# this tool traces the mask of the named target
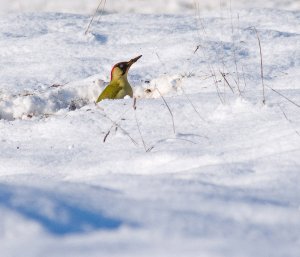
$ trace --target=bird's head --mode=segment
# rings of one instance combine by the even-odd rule
[[[141,55],[135,58],[134,58],[127,62],[122,62],[115,64],[111,71],[111,80],[113,80],[118,79],[116,80],[123,78],[121,77],[127,78],[127,75],[129,70],[133,63],[134,63],[143,56]]]

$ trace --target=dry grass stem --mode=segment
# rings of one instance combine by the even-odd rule
[[[271,90],[279,95],[291,103],[299,108],[300,108],[300,105],[295,102],[284,95],[278,91],[274,89],[267,85],[265,86],[270,89],[271,89]]]
[[[156,86],[156,89],[160,95],[165,104],[168,109],[172,119],[173,129],[174,134],[176,133],[175,129],[175,125],[174,118],[173,114],[168,104],[158,88]]]
[[[226,77],[226,74],[220,71],[220,73],[222,76],[225,82],[232,92],[234,95],[234,91],[232,87],[228,81]]]
[[[263,61],[263,57],[262,52],[261,41],[257,30],[254,26],[254,30],[256,34],[259,46],[260,52],[260,65],[261,75],[261,79],[263,95],[263,103],[264,105],[266,101],[265,98],[265,91],[264,78]]]
[[[103,2],[103,0],[101,0],[98,5],[91,19],[85,32],[85,35],[88,33],[94,19],[99,10],[99,9],[101,6]],[[106,3],[106,0],[104,0],[103,11]],[[101,14],[101,16],[103,12],[102,10]]]
[[[205,121],[205,119],[201,116],[199,112],[195,106],[186,93],[182,85],[181,87],[180,87],[184,95],[191,105],[194,110],[202,121]]]
[[[140,137],[144,148],[145,152],[149,152],[154,148],[153,146],[149,148],[147,148],[145,141],[141,132],[140,126],[137,118],[136,111],[137,107],[136,106],[137,100],[138,99],[134,98],[133,106],[135,118],[136,123]]]
[[[107,139],[110,134],[112,129],[115,127],[119,128],[132,142],[134,145],[138,146],[138,144],[131,136],[129,132],[124,129],[118,124],[119,120],[121,120],[124,115],[130,110],[128,109],[121,115],[117,121],[112,120],[106,113],[103,113],[102,116],[108,119],[112,124],[112,125],[108,131],[105,135],[103,141],[103,143],[105,143]],[[101,109],[102,111],[104,110],[102,109]]]
[[[292,125],[293,124],[292,120],[290,120],[286,114],[283,109],[280,105],[279,103],[278,105],[286,120]],[[297,130],[293,128],[296,134],[300,137],[300,134]]]

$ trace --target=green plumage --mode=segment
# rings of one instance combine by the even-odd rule
[[[133,97],[133,91],[127,79],[127,77],[128,71],[132,64],[136,62],[138,59],[142,57],[141,55],[131,60],[128,62],[123,62],[116,64],[113,68],[111,72],[111,80],[110,82],[99,96],[97,99],[96,103],[97,103],[105,99],[121,99],[128,95],[128,96]]]
[[[131,97],[133,97],[133,92],[131,87],[126,78],[122,80],[116,80],[118,81],[112,80],[110,83],[103,91],[99,96],[96,102],[97,103],[105,99],[121,99],[125,97],[127,95]]]

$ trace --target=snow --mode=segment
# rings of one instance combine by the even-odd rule
[[[152,256],[221,257],[246,256],[298,257],[300,246],[300,110],[295,104],[300,104],[300,14],[297,1],[286,1],[285,9],[291,10],[255,8],[249,4],[238,10],[233,0],[233,10],[221,9],[219,1],[214,10],[200,11],[200,18],[182,1],[170,1],[176,8],[161,9],[161,2],[154,3],[145,14],[128,12],[139,12],[147,2],[129,1],[122,13],[105,14],[93,23],[88,34],[84,34],[90,19],[90,15],[63,13],[72,1],[46,1],[22,1],[25,13],[18,13],[18,1],[7,1],[0,7],[5,12],[14,11],[0,16],[0,162],[0,256]],[[106,100],[95,105],[95,100],[109,80],[111,67],[117,62],[129,60],[141,54],[144,56],[130,69],[129,78],[137,98],[135,111],[132,99]],[[266,105],[262,103],[260,52],[255,27],[258,33],[262,49]],[[78,1],[73,1],[74,12],[88,13],[95,5],[95,1],[87,1],[85,6],[76,10]],[[281,2],[265,1],[265,7],[282,7]],[[113,12],[114,1],[108,1],[108,12]],[[220,73],[224,73],[232,91],[226,83]]]
[[[246,0],[207,0],[203,1],[195,0],[175,0],[153,1],[150,4],[148,0],[107,0],[105,6],[105,12],[140,13],[174,13],[178,14],[187,13],[194,13],[194,9],[195,5],[204,10],[219,10],[221,8],[226,9],[231,7],[235,9],[238,8],[244,8],[245,6],[253,8],[277,8],[289,10],[300,9],[300,2],[296,0],[267,0],[269,1],[253,0],[250,2]],[[87,14],[94,12],[101,0],[53,0],[49,1],[45,0],[2,0],[0,8],[0,12],[6,13],[9,12],[29,12],[37,11],[58,12],[67,12]],[[101,6],[105,5],[103,0]]]

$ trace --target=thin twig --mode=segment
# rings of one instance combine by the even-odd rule
[[[266,101],[265,98],[265,91],[264,78],[263,61],[262,51],[261,42],[257,29],[254,27],[253,27],[256,34],[259,46],[260,52],[260,65],[261,75],[261,79],[263,94],[263,103],[264,105]]]
[[[244,84],[244,86],[243,93],[245,91],[246,87],[247,86],[245,76],[244,67],[242,64],[242,72]]]
[[[300,105],[295,102],[287,97],[283,95],[283,94],[267,85],[265,86],[270,89],[271,89],[271,90],[279,95],[291,103],[299,108],[300,108]]]
[[[197,27],[199,27],[198,21],[200,23],[202,31],[203,31],[205,35],[206,33],[205,27],[204,25],[200,15],[200,9],[199,2],[195,0],[194,1],[195,15],[196,17]],[[200,39],[200,36],[199,37]]]
[[[216,75],[216,74],[212,67],[209,65],[212,77],[214,81],[214,84],[216,88],[217,93],[221,103],[224,105],[225,103],[225,95],[223,100],[221,94],[218,84],[218,81]]]
[[[174,140],[175,142],[175,140],[179,141],[183,141],[191,143],[195,145],[199,143],[197,143],[193,141],[188,139],[178,138],[166,138],[162,140],[160,140],[155,144],[163,143],[169,140]]]
[[[237,79],[236,83],[239,93],[240,94],[241,94],[240,89],[240,80],[238,68],[238,63],[236,53],[236,44],[234,38],[234,30],[233,21],[232,8],[232,4],[231,0],[230,1],[230,11],[231,27],[231,35],[233,46],[233,55],[235,67]]]
[[[292,125],[293,123],[287,116],[283,109],[280,105],[279,103],[278,105],[285,118],[291,125],[293,127]],[[299,137],[300,135],[300,134],[297,130],[293,128],[295,132]]]
[[[149,152],[154,148],[153,146],[149,148],[147,148],[145,141],[141,132],[140,125],[139,125],[136,113],[136,108],[137,110],[136,104],[137,100],[138,99],[134,98],[133,107],[134,111],[135,119],[139,133],[141,140],[142,141],[145,152]]]
[[[200,16],[200,11],[199,2],[195,0],[194,1],[195,16],[197,28],[197,33],[198,41],[200,42],[203,40],[201,39],[207,36],[207,35],[204,24]],[[218,96],[222,104],[226,103],[225,102],[225,99],[223,100],[221,95],[215,70],[210,62],[208,62],[208,67],[210,71],[212,77],[214,81],[214,85],[215,85]],[[195,51],[194,49],[194,53],[195,55],[198,51],[200,49],[202,53],[206,60],[210,60],[210,59],[207,53],[201,43],[197,45]],[[200,34],[200,27],[202,31],[202,37]],[[218,59],[220,59],[219,56]]]
[[[172,119],[173,129],[174,134],[176,133],[175,129],[175,125],[174,118],[173,114],[168,104],[158,88],[156,87],[155,89],[157,90],[165,104],[168,109]]]
[[[94,19],[103,1],[104,0],[101,0],[97,7],[97,8],[92,17],[85,32],[85,36],[87,34]]]
[[[165,71],[165,73],[167,73],[167,69],[168,70],[166,65],[165,64],[161,59],[158,53],[156,51],[155,53],[159,61],[163,67]]]
[[[105,136],[103,140],[103,143],[105,143],[107,138],[109,135],[111,131],[112,130],[108,130],[108,131]]]
[[[103,115],[102,113],[103,116],[109,120],[112,124],[111,128],[108,131],[105,135],[105,136],[103,140],[104,144],[106,142],[107,138],[108,137],[110,133],[112,128],[115,127],[119,128],[127,137],[129,137],[132,142],[137,146],[138,146],[138,143],[130,136],[129,132],[122,128],[117,122],[112,120],[108,115],[104,113]],[[125,112],[126,113],[128,110]]]
[[[191,105],[196,113],[197,113],[199,117],[202,121],[206,121],[205,120],[200,114],[195,106],[186,93],[182,85],[180,86],[182,87],[180,87],[184,95]]]
[[[101,9],[98,20],[97,19],[97,24],[100,20],[100,19],[102,16],[104,12],[106,4],[106,0],[104,0],[103,8]]]
[[[234,91],[232,87],[228,81],[224,72],[223,74],[220,70],[220,73],[222,76],[224,80],[228,86],[231,90],[234,95]]]
[[[63,83],[55,83],[50,86],[48,85],[47,84],[48,88],[58,88],[63,87],[73,82],[73,79],[72,81],[68,81]]]
[[[199,49],[201,46],[202,45],[197,45],[193,53],[195,54]]]

